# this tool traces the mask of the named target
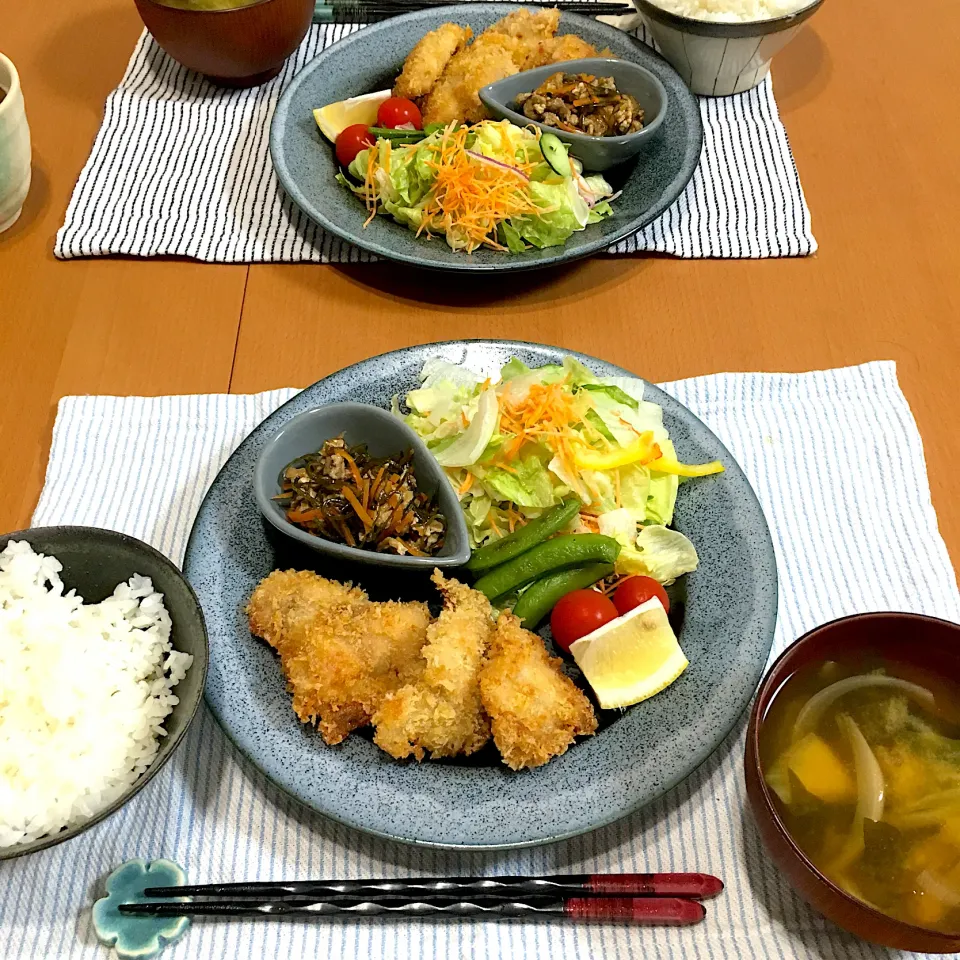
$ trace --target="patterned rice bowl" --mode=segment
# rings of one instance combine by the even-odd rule
[[[815,0],[794,13],[770,19],[742,22],[721,22],[696,19],[675,14],[649,0],[632,0],[642,15],[661,53],[677,71],[693,93],[708,96],[725,96],[747,91],[758,85],[768,74],[772,58],[792,40],[802,23],[816,12],[824,0]]]

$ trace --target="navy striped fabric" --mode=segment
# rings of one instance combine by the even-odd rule
[[[184,743],[166,768],[121,812],[74,840],[18,861],[0,863],[0,959],[49,960],[106,957],[91,935],[89,908],[109,871],[129,856],[169,857],[184,865],[191,881],[338,877],[679,870],[706,870],[725,878],[726,894],[710,904],[707,923],[688,930],[496,923],[199,923],[167,955],[173,960],[265,960],[276,957],[318,960],[507,960],[651,960],[820,960],[889,960],[891,954],[845,935],[803,905],[765,857],[745,805],[741,771],[744,726],[739,725],[703,767],[659,801],[619,823],[580,838],[537,849],[481,855],[417,849],[362,835],[312,814],[278,791],[232,747],[204,706]],[[890,361],[800,375],[724,374],[662,385],[702,418],[726,443],[751,480],[772,527],[781,582],[779,619],[773,654],[817,623],[854,612],[900,608],[960,620],[960,593],[932,508],[920,436]],[[295,391],[279,390],[257,395],[141,398],[69,397],[60,402],[43,494],[33,519],[35,524],[89,524],[119,529],[151,543],[179,562],[202,496],[224,460],[250,430]]]
[[[119,87],[108,96],[102,127],[76,186],[54,248],[57,258],[118,254],[141,256],[180,255],[210,262],[358,262],[375,258],[318,228],[281,192],[268,155],[269,125],[277,99],[292,77],[322,49],[356,29],[357,25],[314,25],[279,77],[255,90],[238,91],[219,88],[170,59],[144,32]],[[769,78],[752,91],[733,97],[699,99],[706,137],[700,164],[685,192],[657,221],[613,247],[611,253],[659,252],[684,257],[754,258],[807,255],[817,250],[807,206]]]

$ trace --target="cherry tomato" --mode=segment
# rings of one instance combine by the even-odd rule
[[[669,613],[669,599],[662,585],[652,578],[643,576],[633,576],[622,582],[617,588],[613,596],[613,603],[621,616],[622,615],[653,598],[659,599],[665,611]]]
[[[420,110],[414,102],[408,99],[399,97],[391,97],[384,101],[378,109],[377,118],[377,125],[381,127],[396,128],[411,123],[416,130],[422,129],[422,116]]]
[[[373,145],[374,141],[367,126],[363,124],[353,124],[343,129],[337,137],[335,145],[336,157],[341,166],[347,167],[361,151]]]
[[[554,607],[551,616],[551,628],[554,639],[561,648],[568,651],[572,643],[618,617],[617,609],[609,598],[593,590],[582,589],[573,591],[560,599]]]

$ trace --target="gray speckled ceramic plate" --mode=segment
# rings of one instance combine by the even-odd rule
[[[615,215],[574,235],[564,245],[512,255],[485,249],[469,255],[452,251],[442,238],[416,238],[412,232],[386,217],[377,217],[364,229],[365,212],[360,201],[333,180],[338,169],[331,145],[321,136],[311,115],[314,108],[366,93],[391,87],[410,49],[426,33],[451,20],[472,27],[476,35],[518,6],[513,4],[472,2],[468,4],[414,12],[362,29],[322,52],[297,75],[278,103],[271,128],[270,149],[279,180],[294,202],[322,227],[376,255],[429,268],[460,271],[492,271],[533,269],[578,258],[608,247],[656,219],[683,191],[699,161],[703,134],[698,104],[674,69],[654,51],[626,33],[588,17],[563,13],[559,32],[576,33],[601,50],[608,47],[618,57],[635,62],[655,73],[667,89],[668,112],[656,137],[646,144],[636,160],[606,173],[610,182],[623,192],[614,205]]]
[[[425,360],[438,355],[492,376],[513,355],[532,366],[561,361],[562,350],[519,342],[461,341],[412,347],[367,360],[333,374],[303,391],[264,421],[237,449],[215,480],[202,505],[186,551],[185,572],[200,599],[208,626],[210,651],[206,699],[221,724],[243,753],[284,790],[319,812],[352,827],[406,842],[453,848],[497,848],[544,843],[583,833],[614,821],[652,801],[689,774],[720,744],[750,700],[771,647],[777,608],[777,577],[772,543],[761,508],[745,476],[712,431],[675,400],[650,385],[648,398],[662,405],[666,423],[681,458],[690,461],[724,460],[725,474],[685,484],[678,499],[675,525],[697,544],[701,568],[679,582],[673,605],[682,613],[679,637],[691,665],[665,692],[622,713],[612,712],[601,718],[602,729],[544,767],[518,774],[501,765],[492,748],[464,761],[397,763],[359,732],[333,749],[295,718],[275,654],[249,633],[243,608],[256,583],[276,567],[311,568],[342,579],[353,578],[376,598],[436,598],[422,577],[410,582],[375,570],[321,569],[319,555],[274,532],[260,518],[253,491],[253,467],[267,438],[294,415],[322,403],[353,400],[388,406],[392,396],[413,387]],[[579,356],[598,375],[627,375],[611,364]]]

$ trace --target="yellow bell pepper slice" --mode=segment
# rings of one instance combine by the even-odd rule
[[[653,471],[685,477],[699,477],[717,474],[724,472],[724,466],[719,460],[703,464],[685,464],[668,457],[661,457],[648,463],[647,466]]]
[[[653,440],[653,431],[646,431],[630,444],[607,451],[600,451],[578,445],[573,452],[575,465],[580,468],[598,471],[610,470],[636,463],[644,464],[661,457],[661,449]]]

